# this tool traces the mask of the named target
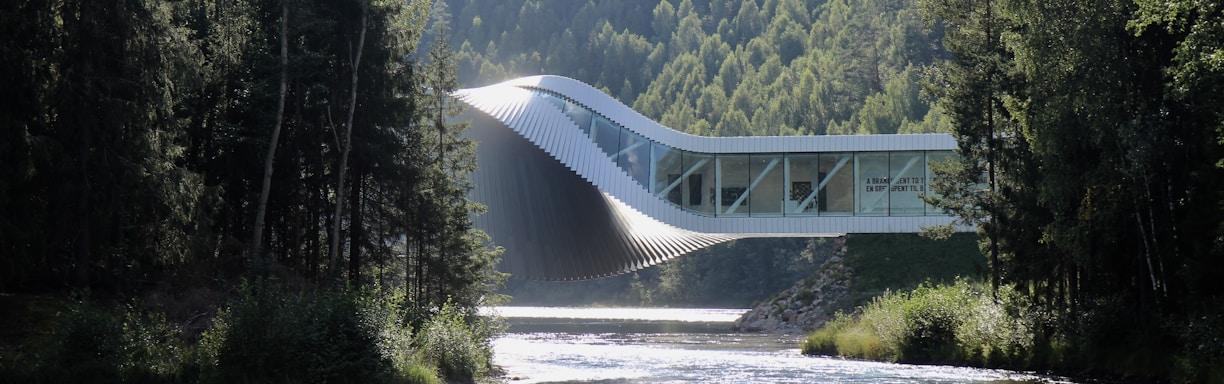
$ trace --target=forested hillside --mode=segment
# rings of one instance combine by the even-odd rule
[[[927,27],[914,0],[837,0],[826,2],[787,0],[747,1],[580,1],[548,0],[486,1],[450,0],[434,4],[433,18],[451,20],[446,42],[457,49],[459,80],[463,86],[480,86],[520,76],[540,74],[563,75],[587,82],[667,126],[695,134],[716,136],[905,133],[947,131],[949,124],[922,89],[923,70],[942,54],[940,29]],[[554,285],[511,280],[506,291],[517,298],[516,303],[703,305],[744,307],[769,296],[805,276],[822,259],[828,257],[827,247],[796,241],[762,239],[715,246],[638,273],[597,282],[577,282],[557,290]],[[422,44],[431,44],[439,37],[427,34]],[[746,266],[729,272],[725,265]]]
[[[520,76],[539,74],[565,75],[591,84],[667,126],[695,134],[721,136],[932,132],[948,128],[938,109],[932,110],[919,82],[924,67],[943,54],[940,46],[941,30],[926,27],[913,0],[821,1],[779,0],[751,1],[610,1],[522,0],[498,2],[450,0],[447,12],[453,17],[450,44],[458,49],[460,82],[470,87]]]

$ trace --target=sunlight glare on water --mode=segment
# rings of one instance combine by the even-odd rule
[[[812,382],[868,383],[971,383],[1027,381],[1048,382],[1052,379],[1019,372],[940,366],[922,366],[859,361],[802,355],[797,348],[799,336],[730,332],[730,322],[744,310],[707,309],[498,307],[486,309],[487,313],[501,313],[510,325],[509,332],[493,342],[495,363],[505,369],[507,382],[514,383],[567,382],[652,383],[714,382],[719,383],[789,383]]]

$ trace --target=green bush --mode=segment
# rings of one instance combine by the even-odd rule
[[[3,375],[14,382],[130,383],[183,382],[182,371],[185,350],[178,338],[179,332],[168,324],[163,316],[143,312],[131,306],[118,310],[108,310],[88,302],[78,301],[67,306],[61,314],[49,323],[50,328],[45,336],[28,341],[24,358],[31,359],[27,365],[5,367]]]
[[[1025,368],[1030,365],[1035,348],[1035,326],[1030,319],[1012,315],[1007,309],[1017,310],[1023,301],[1019,294],[1007,287],[1000,290],[1000,302],[996,301],[978,285],[960,279],[954,283],[937,286],[924,283],[908,293],[886,292],[860,308],[856,316],[839,315],[809,335],[802,345],[803,353],[837,355],[856,358],[915,363],[950,363],[979,366]]]
[[[966,312],[971,300],[967,283],[961,281],[950,286],[934,287],[924,284],[912,291],[903,306],[904,316],[906,323],[906,331],[899,347],[898,361],[914,363],[947,363],[959,360],[960,350],[956,338],[956,334],[964,320],[963,316]]]
[[[42,377],[51,382],[100,383],[120,381],[121,352],[123,348],[122,322],[114,315],[87,304],[77,304],[65,316],[57,321],[48,345],[49,349],[38,367]]]
[[[1029,312],[1022,297],[1011,286],[1001,286],[998,293],[1000,301],[1008,306],[996,304],[990,295],[980,292],[974,292],[970,298],[971,302],[966,306],[961,326],[957,328],[956,339],[962,350],[962,358],[974,365],[993,367],[1004,367],[1027,368],[1032,361],[1035,342],[1036,327],[1032,317],[1018,316],[1013,314]]]
[[[144,313],[130,307],[125,313],[122,332],[123,338],[122,348],[123,358],[120,363],[120,370],[126,382],[177,382],[183,380],[182,374],[185,358],[185,348],[179,337],[181,333],[178,329],[170,325],[161,313]]]
[[[204,334],[196,359],[203,365],[205,379],[223,382],[390,382],[395,376],[395,358],[410,351],[408,331],[400,326],[395,303],[371,293],[342,292],[286,293],[267,287],[246,290],[244,296],[218,316],[212,329]]]
[[[437,365],[443,375],[449,380],[470,381],[486,374],[491,365],[491,347],[487,342],[490,338],[487,330],[490,326],[474,316],[466,316],[455,307],[448,303],[424,325],[417,337],[417,342],[426,359]],[[472,322],[467,321],[469,317],[473,318]]]

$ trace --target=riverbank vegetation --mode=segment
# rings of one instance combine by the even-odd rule
[[[804,354],[835,355],[864,359],[923,364],[966,364],[981,367],[1005,367],[1013,369],[1039,370],[1052,368],[1051,364],[1060,362],[1068,347],[1065,341],[1048,341],[1041,346],[1034,345],[1037,316],[1017,317],[1014,312],[1027,310],[1017,292],[1009,287],[999,291],[999,302],[992,299],[989,285],[960,280],[950,284],[924,284],[912,290],[886,292],[873,298],[854,315],[840,313],[818,330],[808,335],[801,345]]]
[[[36,317],[42,323],[26,325],[29,336],[6,353],[0,374],[11,382],[82,383],[140,382],[145,383],[315,382],[438,383],[444,379],[465,382],[486,376],[491,368],[490,335],[498,331],[498,325],[448,303],[434,313],[415,313],[407,309],[411,304],[400,294],[389,294],[375,290],[329,290],[300,291],[265,283],[246,285],[232,302],[218,310],[205,329],[188,329],[168,319],[162,312],[143,307],[136,302],[114,307],[81,298],[68,300],[47,299],[37,305],[38,310],[53,310],[52,316]]]
[[[914,234],[853,234],[832,241],[845,243],[844,247],[810,273],[786,289],[758,302],[736,322],[736,329],[755,331],[786,332],[805,332],[820,326],[840,312],[850,310],[890,291],[910,290],[925,283],[949,283],[961,278],[979,278],[984,276],[986,261],[978,247],[976,235],[961,232],[943,240],[934,240]]]
[[[420,38],[427,29],[447,30],[445,19],[429,19],[430,1],[294,1],[214,0],[104,2],[61,0],[5,2],[1,7],[0,78],[7,89],[0,110],[0,255],[0,377],[31,382],[389,382],[472,381],[489,373],[488,341],[495,330],[473,308],[496,301],[498,251],[470,222],[481,207],[466,200],[474,157],[448,93],[456,87],[454,54],[445,43],[420,45]]]

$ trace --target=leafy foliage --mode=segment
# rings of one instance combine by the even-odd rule
[[[6,356],[5,361],[0,361],[0,373],[8,380],[39,383],[71,382],[86,383],[127,382],[145,383],[178,382],[193,375],[188,367],[189,351],[179,338],[179,330],[158,313],[141,310],[132,305],[111,309],[89,301],[79,300],[55,305],[62,311],[47,324],[43,334],[26,340],[24,345],[20,345],[15,356]]]
[[[1059,338],[1077,347],[1062,358],[1085,369],[1147,379],[1186,376],[1188,381],[1209,380],[1221,356],[1188,351],[1185,347],[1198,344],[1181,331],[1219,313],[1220,307],[1206,308],[1203,303],[1218,303],[1222,294],[1220,257],[1221,159],[1219,128],[1224,121],[1222,69],[1210,54],[1219,50],[1221,14],[1217,3],[1185,1],[1030,2],[1001,0],[921,2],[933,21],[945,29],[944,45],[952,56],[933,67],[928,80],[941,106],[947,111],[960,147],[961,162],[935,172],[948,176],[934,188],[948,198],[936,202],[978,227],[989,240],[996,283],[1013,284],[1030,306],[1020,315],[1036,322],[1038,342]],[[1178,360],[1189,362],[1182,368],[1172,363]]]
[[[425,360],[433,362],[448,380],[468,381],[485,375],[492,366],[492,353],[488,338],[485,334],[491,325],[485,321],[472,316],[466,316],[454,306],[448,303],[424,325],[416,342],[420,347]]]
[[[226,380],[257,381],[431,380],[419,363],[390,357],[411,354],[408,341],[389,346],[385,332],[407,332],[402,324],[388,325],[393,312],[428,314],[449,300],[466,310],[484,303],[501,276],[493,271],[499,253],[470,222],[480,207],[465,200],[474,163],[471,143],[461,140],[463,126],[453,123],[454,63],[446,46],[433,47],[431,57],[417,60],[418,45],[429,20],[430,1],[347,0],[337,1],[183,0],[139,0],[108,4],[77,0],[7,2],[0,6],[1,52],[13,59],[0,64],[0,77],[17,97],[0,103],[0,157],[14,166],[0,170],[0,291],[29,295],[87,291],[107,300],[154,305],[183,291],[217,291],[216,297],[196,302],[183,319],[83,313],[53,337],[64,347],[38,357],[62,381]],[[187,348],[166,323],[205,323],[227,296],[241,296],[196,346]],[[372,285],[388,296],[397,291],[406,304],[391,308],[360,291]],[[289,286],[278,292],[236,292],[241,280],[258,287]],[[259,203],[264,177],[270,177],[266,209]],[[271,144],[274,122],[284,121],[275,146]],[[256,210],[267,213],[254,236]],[[15,332],[15,339],[32,337],[33,329]],[[23,344],[6,338],[0,345]]]
[[[366,294],[345,292],[298,293],[273,291],[271,287],[260,287],[255,291],[246,294],[218,317],[219,333],[213,336],[225,340],[218,346],[216,364],[217,378],[223,382],[332,382],[352,380],[367,382],[387,382],[392,375],[395,354],[410,353],[410,337],[398,315],[398,303]]]

